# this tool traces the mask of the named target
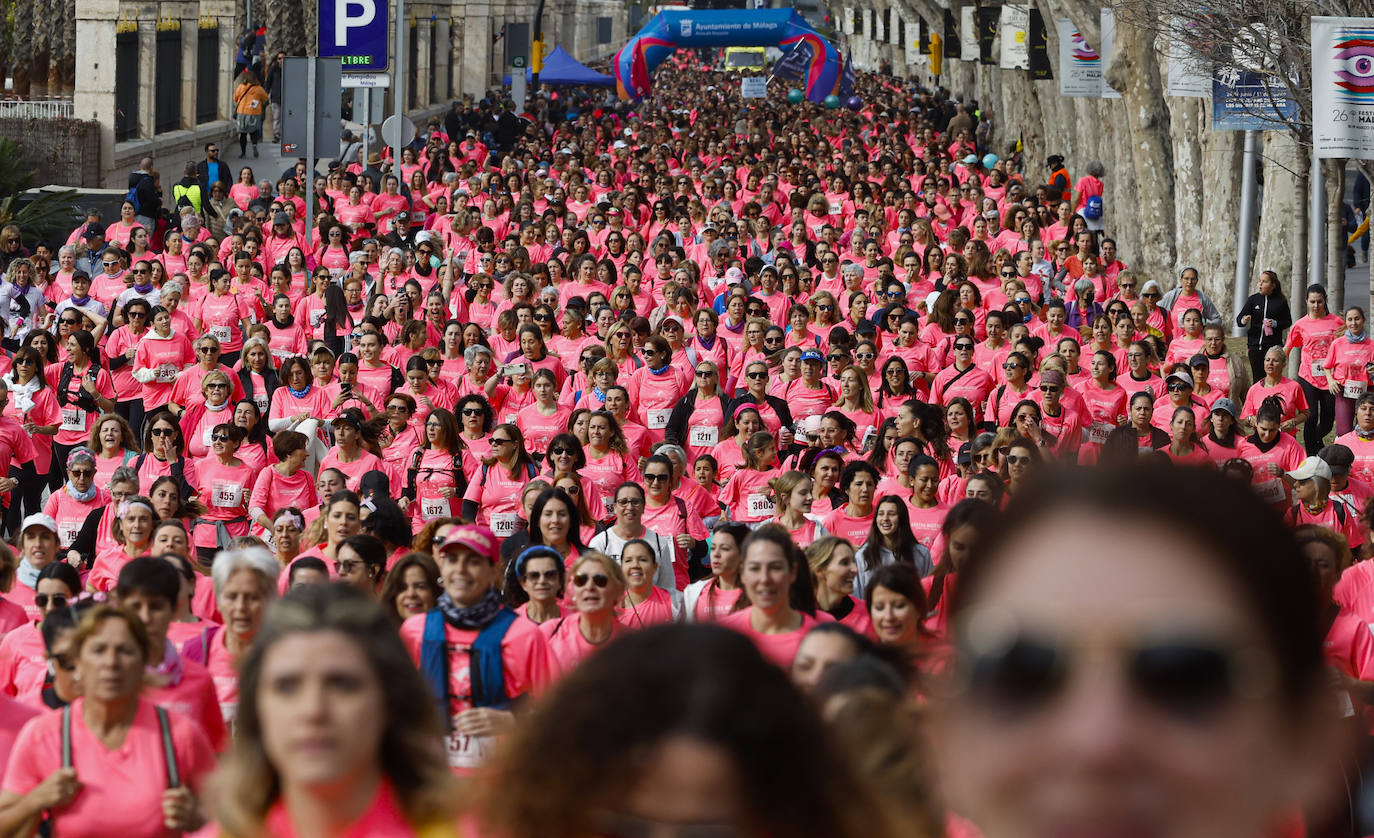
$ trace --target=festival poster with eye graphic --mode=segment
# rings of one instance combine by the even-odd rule
[[[1060,18],[1056,20],[1059,45],[1060,71],[1060,94],[1066,97],[1081,97],[1100,98],[1102,94],[1102,62],[1100,54],[1090,46],[1068,18]]]
[[[1311,20],[1313,110],[1313,138],[1318,157],[1374,159],[1374,18],[1342,18],[1313,16]]]

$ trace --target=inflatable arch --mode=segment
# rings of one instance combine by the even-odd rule
[[[841,60],[838,51],[791,8],[751,10],[661,11],[617,53],[613,66],[618,93],[621,99],[639,100],[648,95],[652,76],[659,64],[680,47],[778,46],[786,52],[792,49],[808,49],[810,57],[805,76],[805,94],[810,101],[820,103],[829,95],[838,91],[841,75]]]

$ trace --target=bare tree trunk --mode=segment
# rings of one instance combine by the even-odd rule
[[[1345,308],[1346,242],[1342,211],[1344,203],[1346,159],[1341,159],[1322,160],[1327,205],[1326,224],[1327,229],[1326,268],[1328,291],[1331,309],[1336,312]]]

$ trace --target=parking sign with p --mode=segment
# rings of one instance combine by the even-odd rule
[[[388,0],[319,0],[319,57],[339,57],[344,73],[381,71],[388,68]]]

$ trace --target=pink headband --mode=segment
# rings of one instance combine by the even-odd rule
[[[737,422],[743,411],[750,410],[759,411],[758,405],[751,402],[744,402],[736,407],[732,415],[732,420]]]

